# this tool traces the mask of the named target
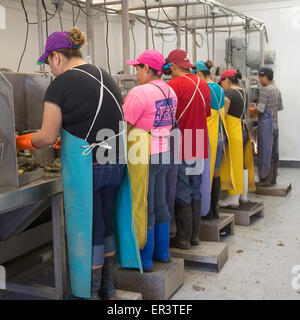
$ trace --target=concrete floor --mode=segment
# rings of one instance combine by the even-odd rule
[[[185,269],[184,285],[172,296],[170,300],[199,300],[210,299],[230,300],[239,299],[248,300],[255,299],[300,300],[300,288],[296,291],[291,284],[293,279],[296,275],[291,273],[293,266],[300,265],[300,169],[293,169],[279,168],[279,182],[285,182],[292,183],[292,190],[287,197],[278,197],[256,196],[253,192],[249,196],[250,200],[263,202],[265,206],[264,217],[255,219],[250,226],[235,226],[235,234],[227,237],[222,241],[228,242],[229,256],[227,261],[220,273],[201,271],[189,268]],[[0,299],[10,300],[21,299],[31,300],[37,298],[1,291]],[[41,280],[41,284],[49,278],[48,273]],[[39,273],[39,279],[43,277],[42,273]]]
[[[192,269],[185,269],[184,285],[170,298],[176,300],[191,300],[216,299],[227,300],[242,299],[249,300],[253,299],[264,300],[270,299],[279,300],[300,300],[300,288],[296,291],[292,286],[292,280],[296,275],[291,273],[293,266],[300,264],[300,169],[279,168],[279,182],[292,182],[292,190],[287,197],[280,197],[258,196],[253,193],[248,194],[250,200],[263,202],[265,206],[264,218],[256,218],[250,226],[235,226],[235,234],[223,240],[228,244],[229,256],[227,261],[220,273],[205,272]]]

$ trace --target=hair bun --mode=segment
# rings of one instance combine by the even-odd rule
[[[207,60],[205,64],[206,64],[207,68],[210,70],[214,65],[212,61],[208,60]]]
[[[72,43],[76,46],[81,46],[85,44],[86,42],[86,40],[85,33],[80,30],[79,28],[73,27],[69,32],[69,38]]]
[[[241,80],[242,79],[242,75],[238,69],[236,72],[235,78],[236,77],[237,80]]]

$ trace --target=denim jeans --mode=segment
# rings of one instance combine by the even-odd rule
[[[161,162],[158,164],[152,164],[154,158],[157,160],[157,155],[151,155],[151,161],[149,165],[149,170],[148,193],[148,225],[147,229],[149,230],[153,229],[154,225],[157,224],[168,222],[170,221],[170,215],[166,199],[166,176],[170,166],[169,164],[161,164]],[[158,157],[161,159],[162,154]]]
[[[187,169],[194,168],[196,167],[196,161],[192,164],[188,164],[183,160],[182,164],[178,165],[178,171],[176,189],[176,194],[175,201],[181,204],[190,204],[194,198],[194,200],[201,200],[201,194],[200,190],[202,179],[202,174],[188,175],[187,173]]]
[[[118,192],[120,186],[123,178],[124,164],[99,164],[93,166],[93,250],[92,265],[96,266],[103,265],[104,261],[104,254],[115,251],[115,246],[112,219],[115,208],[115,205]]]

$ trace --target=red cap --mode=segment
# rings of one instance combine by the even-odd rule
[[[227,69],[229,70],[225,70],[221,75],[218,83],[219,83],[224,79],[227,77],[230,78],[234,78],[236,73],[236,71],[232,69]]]
[[[186,51],[180,49],[176,49],[176,50],[171,51],[169,55],[168,54],[168,59],[170,63],[173,63],[184,69],[188,69],[192,68],[195,69],[196,67],[192,64],[191,64],[189,59],[188,59]]]

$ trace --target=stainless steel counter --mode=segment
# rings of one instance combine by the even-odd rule
[[[13,279],[8,279],[0,285],[0,289],[4,289],[15,292],[29,294],[50,299],[63,299],[66,291],[66,258],[65,237],[64,214],[63,206],[62,183],[61,179],[44,179],[19,188],[5,188],[1,187],[0,192],[0,214],[10,215],[10,212],[20,208],[22,215],[20,219],[24,218],[26,212],[21,208],[34,204],[39,203],[46,199],[50,199],[52,210],[52,222],[47,223],[16,235],[4,241],[0,241],[0,248],[4,254],[7,250],[8,256],[12,254],[12,252],[16,252],[20,255],[25,253],[39,245],[40,238],[42,242],[51,240],[51,228],[52,233],[54,257],[55,287],[40,286],[34,285],[24,285],[13,281]]]
[[[45,199],[54,195],[62,192],[62,179],[48,179],[50,180],[43,179],[24,186],[20,188],[14,188],[0,187],[0,214],[2,214],[30,204],[40,200]]]

